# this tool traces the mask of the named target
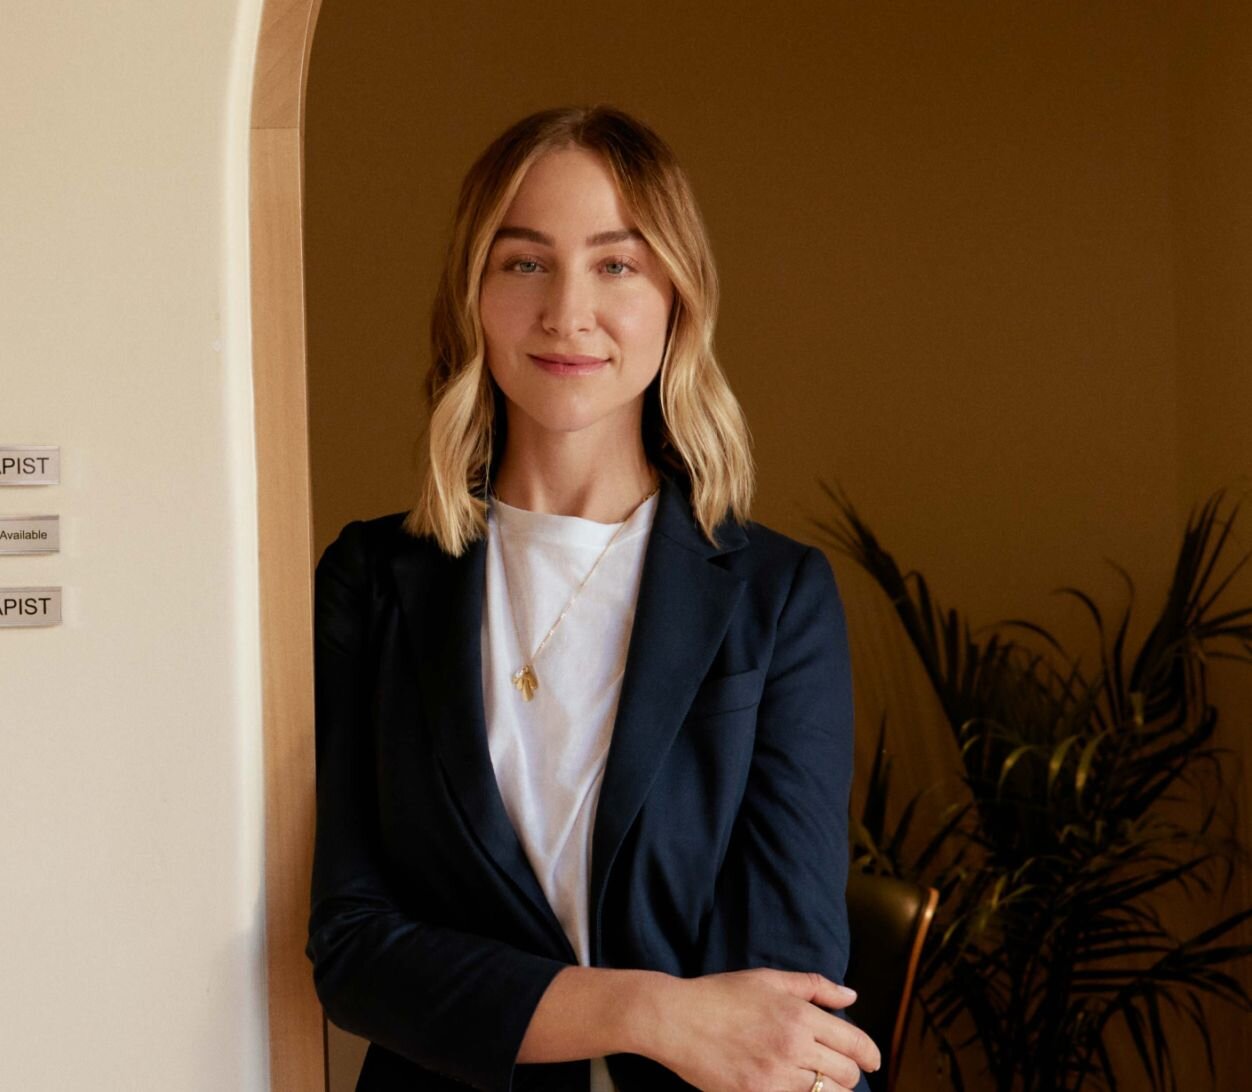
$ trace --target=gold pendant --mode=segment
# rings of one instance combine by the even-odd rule
[[[512,683],[521,693],[525,701],[531,701],[539,685],[538,679],[532,666],[527,663],[512,676]]]

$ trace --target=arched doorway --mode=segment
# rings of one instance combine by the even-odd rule
[[[313,821],[314,773],[311,588],[312,584],[302,245],[302,153],[307,65],[321,0],[265,0],[254,72],[250,151],[251,283],[263,688],[267,954],[271,1088],[297,1092],[326,1089],[324,1021],[303,952],[307,923]]]

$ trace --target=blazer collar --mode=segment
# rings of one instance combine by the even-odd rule
[[[618,708],[594,823],[589,910],[594,963],[599,959],[599,916],[609,871],[702,679],[713,661],[743,588],[743,581],[716,563],[716,558],[744,547],[748,539],[742,527],[727,520],[716,530],[717,546],[706,540],[693,515],[686,482],[662,472],[658,505],[647,545]],[[512,886],[573,956],[565,934],[543,893],[503,806],[488,747],[482,689],[481,626],[485,580],[486,542],[479,539],[459,558],[410,546],[395,555],[393,569],[405,617],[415,642],[423,707],[453,793],[470,827]]]
[[[748,542],[743,527],[729,519],[723,521],[715,530],[716,546],[707,539],[696,520],[691,504],[690,485],[686,480],[660,471],[660,494],[653,529],[679,545],[703,558],[714,557],[740,549]]]

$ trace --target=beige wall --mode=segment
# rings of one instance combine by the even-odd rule
[[[3,4],[0,44],[0,441],[61,444],[65,471],[59,487],[0,491],[0,512],[53,512],[62,515],[63,552],[43,558],[0,557],[0,584],[59,584],[65,588],[65,624],[41,631],[0,631],[0,1088],[48,1092],[217,1092],[267,1089],[255,509],[247,291],[247,145],[249,90],[260,0],[107,3],[99,0],[19,0]]]
[[[1252,223],[1246,213],[1252,168],[1247,122],[1252,65],[1247,9],[1237,5],[823,3],[685,5],[636,0],[606,8],[578,3],[372,4],[326,0],[315,40],[307,131],[310,384],[316,546],[320,549],[346,520],[408,506],[428,306],[457,182],[474,155],[503,125],[530,110],[565,102],[607,100],[640,114],[666,135],[691,171],[724,277],[718,352],[751,420],[760,468],[759,519],[802,538],[825,509],[816,479],[839,480],[901,560],[925,570],[941,596],[982,622],[1025,614],[1077,637],[1081,619],[1049,592],[1074,583],[1113,599],[1119,590],[1104,557],[1126,564],[1148,602],[1163,588],[1184,510],[1204,492],[1252,470],[1245,418],[1252,393]],[[920,784],[948,755],[895,631],[856,574],[840,564],[856,643],[861,724],[871,728],[884,707],[907,742],[903,774]],[[1222,1050],[1232,1073],[1245,1046],[1232,1035]]]

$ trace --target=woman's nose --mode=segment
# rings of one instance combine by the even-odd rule
[[[573,273],[561,272],[552,278],[544,298],[541,320],[545,329],[557,336],[565,336],[590,330],[595,326],[595,306],[594,289],[585,278]]]

